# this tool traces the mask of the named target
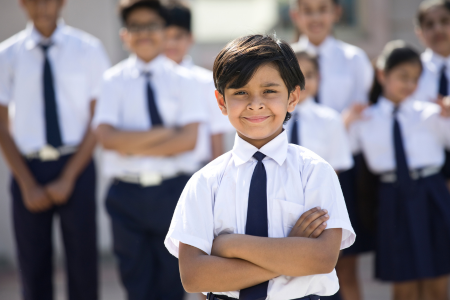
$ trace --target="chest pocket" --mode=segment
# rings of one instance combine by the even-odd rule
[[[273,204],[273,221],[272,219],[273,224],[270,226],[272,230],[272,237],[287,237],[293,227],[297,221],[304,212],[304,207],[303,205],[279,199],[274,199]]]

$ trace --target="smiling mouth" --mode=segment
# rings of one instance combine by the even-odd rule
[[[260,123],[264,121],[270,117],[268,116],[256,116],[252,117],[245,117],[243,118],[250,122],[255,123]]]

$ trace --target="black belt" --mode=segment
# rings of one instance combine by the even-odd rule
[[[207,296],[207,300],[237,300],[239,299],[229,297],[224,295],[216,295],[212,293],[208,293]],[[314,295],[311,295],[300,298],[294,299],[291,300],[320,300],[320,296]]]

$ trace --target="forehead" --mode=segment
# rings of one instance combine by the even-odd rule
[[[442,5],[436,5],[432,7],[431,7],[424,11],[423,16],[423,22],[437,20],[443,17],[449,17],[450,15],[450,11]]]
[[[310,8],[328,6],[334,6],[334,1],[332,0],[298,0],[298,6],[301,7],[306,7]]]
[[[173,25],[166,27],[166,32],[170,35],[180,35],[182,34],[189,35],[189,33],[186,29],[179,26]]]
[[[281,76],[278,66],[274,63],[267,63],[262,65],[256,69],[253,75],[244,87],[253,86],[259,86],[264,85],[270,83],[275,83],[281,86],[286,86]]]
[[[141,8],[136,8],[134,9],[128,14],[127,19],[127,23],[144,23],[159,22],[163,22],[163,20],[155,10],[149,8],[143,7],[139,7]]]

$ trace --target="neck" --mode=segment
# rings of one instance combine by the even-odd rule
[[[253,139],[248,137],[237,131],[238,136],[240,137],[247,142],[259,149],[261,148],[275,138],[281,133],[283,132],[283,127],[281,126],[277,131],[268,137],[261,139]]]
[[[155,59],[158,55],[152,56],[143,56],[137,55],[137,57],[145,63],[148,63]]]
[[[56,22],[49,26],[42,26],[34,25],[36,29],[42,36],[46,38],[50,38],[56,29],[57,28],[57,24]]]
[[[435,51],[437,54],[445,58],[446,58],[450,57],[450,49],[447,50],[449,51],[443,51],[439,52]]]
[[[318,47],[319,46],[326,40],[327,36],[323,37],[325,38],[309,38],[310,44],[311,42],[314,46]]]
[[[384,96],[383,94],[384,97],[395,105],[396,105],[396,106],[401,104],[405,99],[399,99],[399,98],[394,96],[394,95],[385,94]]]

